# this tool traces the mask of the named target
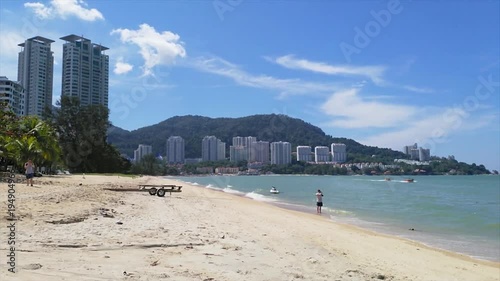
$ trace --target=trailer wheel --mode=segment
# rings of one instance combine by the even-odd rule
[[[164,197],[164,196],[166,192],[164,189],[159,189],[157,192],[157,196],[160,197]]]
[[[153,188],[149,189],[149,194],[151,195],[155,195],[157,193],[157,189],[156,188]]]

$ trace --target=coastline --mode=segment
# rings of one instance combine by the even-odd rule
[[[332,221],[326,217],[291,210],[228,193],[221,192],[171,179],[148,177],[127,178],[115,176],[72,175],[36,179],[35,186],[25,193],[23,184],[19,184],[18,214],[19,272],[8,276],[5,262],[0,263],[0,277],[15,278],[5,280],[70,280],[114,280],[125,278],[135,280],[155,280],[168,277],[172,280],[341,280],[366,280],[370,279],[401,280],[500,280],[500,263],[474,259],[467,256],[430,247],[405,239],[378,233],[354,226]],[[103,187],[131,188],[145,182],[183,185],[183,191],[162,198],[142,192],[122,192],[104,191]],[[7,184],[1,184],[0,198],[6,198]],[[6,246],[4,242],[0,247],[1,257],[5,256]],[[102,216],[105,212],[114,218]],[[8,222],[2,217],[2,224]]]

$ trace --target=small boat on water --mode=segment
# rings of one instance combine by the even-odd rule
[[[383,180],[387,181],[391,181],[391,178],[388,178],[388,177]]]
[[[279,190],[278,190],[273,186],[270,191],[270,193],[275,194],[279,194]]]
[[[409,178],[402,181],[410,183],[414,182],[414,179],[413,178]]]

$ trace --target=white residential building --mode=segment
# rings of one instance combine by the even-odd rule
[[[230,146],[230,161],[233,162],[238,163],[236,162],[244,161],[248,159],[248,151],[246,147],[244,146]]]
[[[330,162],[330,152],[328,147],[326,146],[316,146],[314,151],[315,161],[317,163],[321,163]]]
[[[167,163],[174,164],[184,163],[185,159],[185,142],[183,138],[179,136],[172,136],[167,139],[166,146],[166,157]]]
[[[225,159],[225,143],[220,141],[219,139],[214,136],[205,136],[202,141],[202,161],[216,161],[220,160]]]
[[[226,143],[219,140],[218,147],[218,157],[217,155],[218,160],[222,160],[226,159]]]
[[[421,147],[419,149],[419,158],[418,156],[419,161],[429,161],[430,159],[430,149],[425,149]]]
[[[98,44],[92,43],[90,39],[75,35],[69,35],[59,38],[67,42],[63,46],[62,75],[62,95],[78,97],[81,105],[101,105],[108,106],[109,74],[109,56],[104,53],[108,48]]]
[[[39,36],[27,39],[25,42],[18,44],[22,49],[18,56],[18,80],[25,90],[25,115],[33,115],[42,117],[45,108],[52,109],[53,79],[53,68],[54,58],[51,49],[51,44],[55,41]]]
[[[242,160],[246,160],[250,162],[250,158],[251,154],[250,149],[251,151],[251,143],[255,142],[257,141],[256,137],[249,136],[245,137],[244,137],[236,136],[238,137],[233,137],[232,142],[232,146],[239,147],[244,147],[244,148],[246,151],[246,158]],[[232,158],[231,161],[233,161]]]
[[[21,116],[26,115],[25,104],[25,93],[24,89],[20,83],[10,80],[4,76],[0,76],[0,103],[5,103],[16,115]]]
[[[338,163],[342,163],[347,161],[346,145],[341,143],[332,143],[331,145],[332,161]]]
[[[279,141],[281,142],[273,142],[270,144],[271,158],[271,164],[282,165],[291,163],[291,145],[289,142],[285,142]]]
[[[269,142],[265,141],[256,141],[250,143],[250,148],[249,152],[250,152],[248,161],[251,163],[256,162],[267,164],[270,162],[270,146]]]
[[[403,151],[405,154],[410,155],[411,155],[411,150],[416,149],[418,149],[418,146],[416,142],[415,144],[407,146],[404,146]]]
[[[138,149],[137,148],[134,152],[134,162],[140,162],[140,161],[145,155],[152,154],[152,146],[149,145],[139,144]]]
[[[312,151],[310,146],[297,146],[296,150],[297,156],[297,161],[308,162],[312,161]]]

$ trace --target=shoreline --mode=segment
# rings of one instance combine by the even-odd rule
[[[360,229],[370,231],[379,234],[387,235],[395,238],[402,239],[412,242],[421,244],[427,247],[468,257],[472,259],[496,263],[500,263],[500,255],[497,255],[496,250],[479,253],[474,251],[474,247],[465,247],[473,241],[465,239],[460,235],[456,235],[448,236],[444,233],[423,232],[417,228],[412,231],[400,225],[393,225],[382,222],[373,221],[362,219],[358,217],[346,217],[341,215],[337,215],[337,211],[342,211],[325,207],[322,215],[331,222],[356,227]],[[190,184],[194,186],[237,196],[266,204],[272,205],[287,210],[296,211],[307,214],[316,215],[314,206],[307,206],[301,203],[282,201],[271,196],[255,193],[255,191],[240,191],[231,187],[223,188],[211,185],[211,187],[201,184],[195,184],[171,177],[165,177],[171,179],[176,180],[184,184]],[[482,245],[484,249],[489,249],[493,246],[498,246],[493,243],[495,242],[482,240],[474,240],[474,245]],[[249,192],[264,197],[264,200],[258,197],[248,196]]]
[[[499,267],[499,275],[500,273],[500,261],[497,261],[482,259],[465,254],[444,249],[425,244],[420,241],[410,239],[393,234],[385,233],[346,222],[336,221],[333,220],[329,217],[324,216],[305,211],[309,207],[283,202],[261,201],[245,196],[245,194],[239,194],[228,192],[222,190],[210,188],[200,185],[193,185],[192,183],[188,183],[175,179],[171,179],[181,184],[186,184],[197,189],[205,189],[210,191],[240,198],[246,201],[262,205],[275,207],[302,216],[306,216],[310,219],[322,220],[326,223],[335,225],[338,227],[343,227],[347,229],[356,231],[373,236],[383,237],[396,240],[429,250],[441,253],[451,257],[459,258],[468,261],[482,263],[493,266]],[[310,208],[314,211],[313,207]]]
[[[499,280],[500,263],[478,260],[462,255],[443,251],[410,241],[335,222],[326,217],[291,210],[228,193],[186,183],[179,180],[154,177],[127,178],[116,176],[71,175],[38,179],[32,189],[19,184],[18,195],[19,232],[17,237],[19,244],[19,272],[14,275],[6,275],[7,269],[5,262],[0,264],[0,280],[7,280],[129,280],[161,280],[165,278],[182,281],[195,280],[237,280],[260,281],[283,280],[368,280],[372,279],[417,281],[424,280]],[[182,192],[163,197],[151,196],[146,192],[118,192],[102,190],[109,187],[129,189],[145,183],[179,184],[183,186]],[[6,196],[6,183],[0,186],[0,197]],[[0,256],[5,256],[6,246],[4,242],[0,247]]]

